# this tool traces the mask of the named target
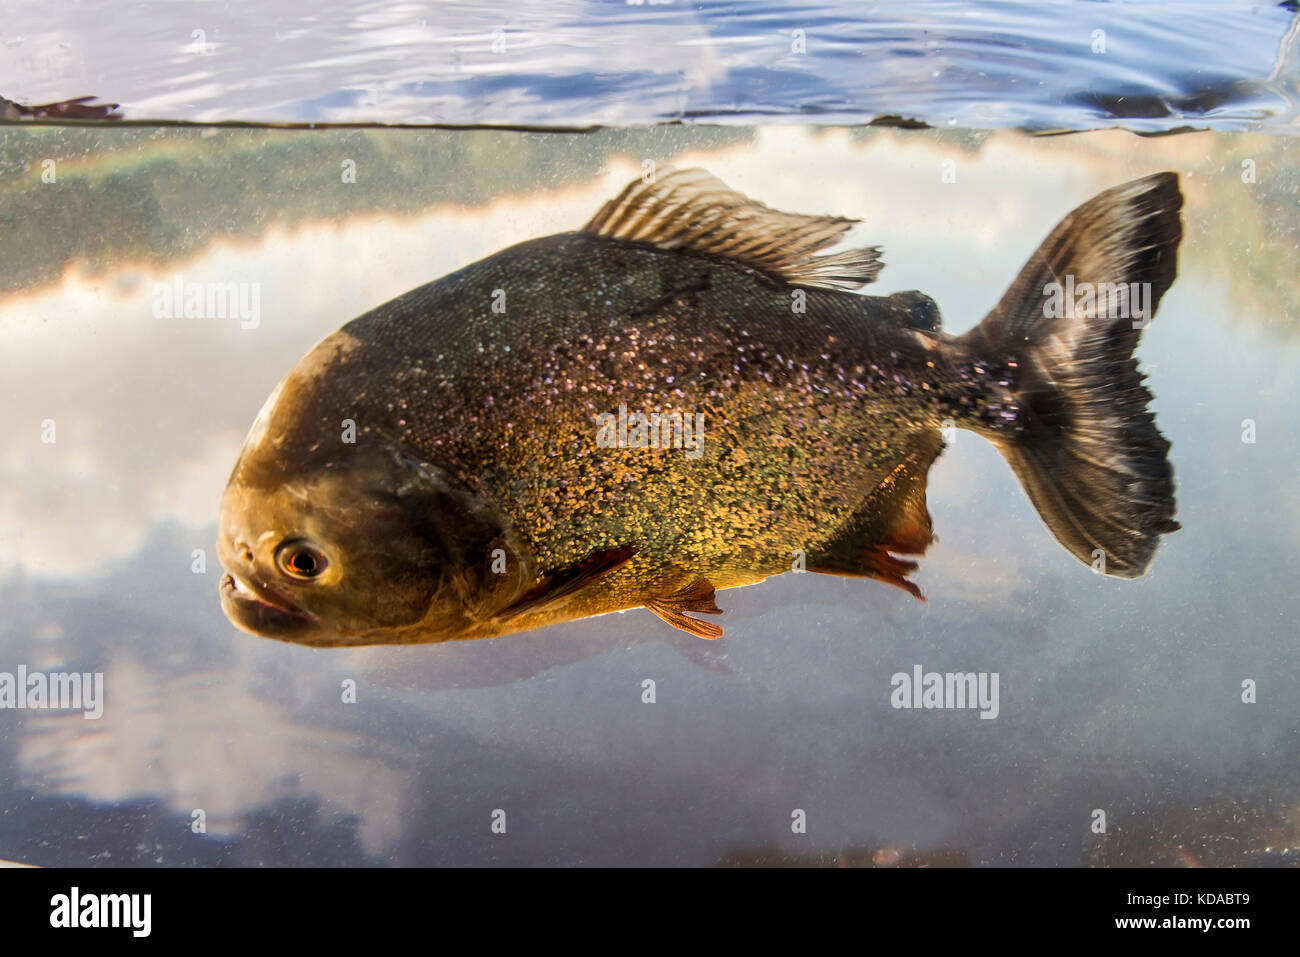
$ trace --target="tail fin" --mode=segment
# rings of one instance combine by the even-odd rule
[[[972,356],[995,363],[1015,362],[1013,392],[1024,415],[1014,430],[983,430],[1002,452],[1053,535],[1077,558],[1096,567],[1099,549],[1104,573],[1127,578],[1141,576],[1150,564],[1161,535],[1177,530],[1168,441],[1159,433],[1147,405],[1153,396],[1143,385],[1133,353],[1142,330],[1175,277],[1182,201],[1176,174],[1165,171],[1107,190],[1073,211],[1048,236],[986,319],[959,340]]]

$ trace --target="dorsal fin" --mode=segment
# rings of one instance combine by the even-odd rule
[[[805,215],[776,211],[733,190],[705,170],[694,168],[659,175],[652,183],[635,180],[614,199],[606,203],[582,231],[605,237],[643,241],[668,250],[685,250],[739,262],[791,284],[810,287],[856,289],[875,280],[882,267],[879,247],[865,247],[823,257],[813,254],[838,242],[857,220],[839,217]]]

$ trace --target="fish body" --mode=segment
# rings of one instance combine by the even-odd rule
[[[0,97],[0,122],[13,122],[26,119],[93,120],[99,119],[114,120],[122,118],[117,111],[119,104],[113,103],[96,103],[97,97],[88,96],[34,106],[29,106]]]
[[[643,605],[674,626],[711,639],[722,629],[695,614],[716,614],[715,592],[793,570],[876,578],[921,594],[907,576],[932,539],[924,485],[947,428],[971,428],[1002,448],[1058,539],[1086,562],[1101,548],[1114,575],[1141,574],[1161,535],[1176,528],[1166,443],[1153,426],[1131,355],[1140,326],[1097,316],[1097,306],[1045,318],[1041,286],[1068,273],[1082,283],[1147,283],[1146,321],[1173,277],[1181,200],[1173,174],[1161,174],[1104,193],[1058,226],[987,320],[962,338],[943,333],[934,301],[917,291],[878,297],[848,291],[874,280],[880,266],[877,248],[817,256],[852,224],[850,220],[779,213],[735,193],[702,171],[681,171],[651,184],[633,183],[582,230],[523,242],[388,302],[327,337],[287,375],[256,421],[226,488],[220,525],[223,603],[234,623],[259,634],[317,645],[406,643],[495,636]]]

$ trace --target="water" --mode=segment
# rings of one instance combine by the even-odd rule
[[[40,0],[9,2],[0,34],[0,94],[33,103],[96,92],[124,105],[127,116],[142,120],[558,126],[628,125],[673,121],[745,123],[778,119],[857,124],[879,116],[901,116],[938,126],[1084,129],[1117,126],[1154,133],[1184,127],[1294,131],[1297,121],[1298,36],[1290,4],[1212,0],[1117,3],[937,2],[747,2],[659,0],[426,4],[327,0],[306,10],[287,3],[198,4],[179,14],[170,4],[79,2],[75,18]]]
[[[581,133],[354,129],[298,130],[14,125],[0,128],[0,388],[5,410],[0,452],[0,670],[104,672],[104,716],[0,710],[0,857],[36,864],[739,864],[763,862],[1110,865],[1295,865],[1300,834],[1300,658],[1295,651],[1300,504],[1295,488],[1300,194],[1289,97],[1233,99],[1210,131],[1147,139],[1119,130],[1043,138],[993,126],[1106,126],[1103,115],[1069,107],[1055,88],[1023,96],[998,74],[987,95],[968,74],[927,117],[986,129],[905,130],[827,125],[662,126]],[[887,264],[873,295],[919,287],[938,300],[949,332],[970,328],[991,306],[1044,235],[1069,209],[1107,187],[1159,169],[1178,170],[1186,198],[1179,276],[1138,349],[1174,463],[1182,530],[1166,539],[1149,576],[1133,582],[1096,577],[1054,543],[996,451],[963,431],[932,471],[928,500],[938,538],[917,575],[929,605],[877,583],[795,574],[719,594],[728,635],[712,644],[672,630],[644,609],[495,640],[413,648],[315,652],[238,633],[219,611],[214,547],[216,504],[247,427],[279,377],[320,337],[385,299],[521,240],[577,227],[649,161],[704,168],[775,208],[861,217],[852,239],[883,245]],[[662,118],[665,97],[596,94],[576,80],[548,87],[518,64],[502,72],[502,98],[472,106],[421,93],[420,105],[529,125]],[[221,66],[208,92],[179,90],[170,118],[355,119],[346,96],[315,114],[294,84],[234,83]],[[914,667],[1000,673],[1000,715],[892,709],[890,676]],[[165,33],[125,25],[79,85],[0,87],[36,101],[93,92],[125,101],[175,65],[132,55]],[[155,285],[183,281],[256,284],[259,320],[155,318]],[[1192,4],[1179,43],[1206,52],[1197,76],[1261,74],[1278,50],[1246,35],[1210,46]],[[302,85],[340,91],[367,67],[388,68],[367,32],[335,74],[326,47],[300,63]],[[568,36],[602,14],[616,36],[641,22],[715,24],[720,7],[672,8],[583,8]],[[899,76],[876,100],[845,92],[859,122],[936,98]],[[1004,5],[983,4],[967,23],[971,45],[952,62],[1001,63],[985,38]],[[1019,9],[1006,49],[1049,48],[1060,35]],[[718,85],[769,100],[743,73],[756,52],[738,43]],[[645,60],[666,73],[690,35],[643,40]],[[1288,12],[1254,4],[1246,22],[1279,43]],[[582,77],[581,43],[573,61],[536,49],[559,76]],[[292,60],[244,48],[224,34],[234,54],[287,71]],[[728,29],[738,37],[765,24],[761,5]],[[828,103],[838,94],[822,68],[807,80]],[[916,59],[896,50],[878,68],[914,69]],[[1130,8],[1091,5],[1090,15],[1139,16]],[[57,32],[24,26],[26,46]],[[371,118],[410,120],[380,102]],[[1257,682],[1258,703],[1241,702],[1245,680]],[[495,810],[507,813],[507,834],[491,833]],[[791,832],[794,810],[806,812],[807,834]],[[1090,830],[1097,808],[1107,814],[1107,834]],[[656,703],[642,703],[644,680],[656,681]]]

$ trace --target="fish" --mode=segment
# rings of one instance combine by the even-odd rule
[[[120,105],[116,103],[95,103],[98,97],[86,96],[73,99],[33,106],[29,106],[0,97],[0,122],[11,122],[26,119],[92,120],[96,119],[115,120],[123,118],[117,111]]]
[[[799,571],[880,581],[925,599],[911,575],[934,538],[926,496],[929,471],[954,428],[975,432],[1001,451],[1047,528],[1072,556],[1113,578],[1136,578],[1147,572],[1162,537],[1178,529],[1169,443],[1157,428],[1134,349],[1176,275],[1183,200],[1176,173],[1161,172],[1110,188],[1068,214],[1044,240],[987,315],[964,335],[944,333],[938,304],[917,290],[867,296],[883,265],[878,245],[833,252],[856,219],[780,212],[735,191],[705,170],[692,167],[634,180],[580,229],[521,242],[380,305],[321,340],[276,386],[251,427],[222,496],[218,526],[222,608],[235,626],[253,634],[319,648],[493,638],[617,611],[644,608],[675,628],[711,641],[722,636],[716,592]]]

